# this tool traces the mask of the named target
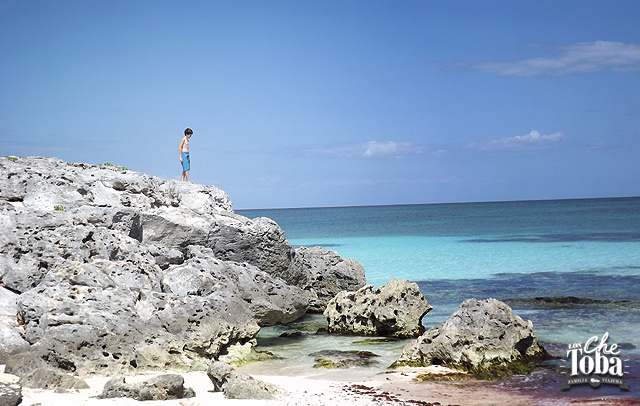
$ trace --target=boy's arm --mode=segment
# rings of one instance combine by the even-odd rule
[[[182,154],[182,147],[184,143],[184,137],[183,137],[180,142],[179,147],[179,157],[181,163],[183,161]]]

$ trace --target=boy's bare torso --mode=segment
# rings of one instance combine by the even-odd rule
[[[189,138],[185,136],[182,141],[182,147],[181,152],[189,152]]]

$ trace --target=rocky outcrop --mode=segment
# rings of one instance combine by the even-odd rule
[[[232,203],[226,193],[216,187],[169,181],[109,164],[99,166],[69,163],[53,158],[31,157],[27,158],[5,157],[0,159],[0,169],[4,175],[1,177],[0,200],[11,202],[34,211],[53,211],[55,206],[70,209],[88,205],[98,207],[129,207],[141,210],[163,207],[179,207],[203,214],[232,210]]]
[[[299,280],[292,265],[294,251],[277,224],[267,218],[249,219],[232,212],[232,203],[227,194],[215,187],[169,181],[111,165],[94,166],[68,163],[52,158],[5,158],[0,158],[0,294],[2,298],[0,310],[0,358],[27,350],[31,357],[67,374],[104,374],[131,373],[138,369],[179,368],[189,369],[202,368],[232,347],[251,345],[260,327],[292,321],[306,313],[308,300],[303,291],[278,277],[285,274]],[[37,362],[28,362],[19,376],[34,373]]]
[[[121,230],[99,223],[94,215],[100,208],[34,214],[28,217],[19,212],[4,211],[12,224],[11,231],[0,238],[5,240],[0,249],[6,253],[2,276],[5,286],[20,294],[17,300],[18,315],[24,326],[23,338],[31,345],[31,352],[42,353],[51,364],[68,372],[109,374],[140,368],[156,368],[172,365],[189,369],[216,356],[227,345],[252,339],[259,329],[247,300],[243,300],[235,285],[221,283],[214,289],[189,294],[175,293],[170,289],[173,264],[163,272],[155,263],[154,258],[145,245]],[[255,268],[246,268],[246,278],[263,278],[264,273]],[[286,287],[283,281],[270,278],[266,288]],[[265,291],[261,296],[263,301],[270,296]],[[290,297],[301,296],[296,291]]]
[[[287,396],[288,392],[278,386],[258,380],[246,374],[239,373],[231,366],[223,362],[212,362],[207,369],[207,374],[214,386],[214,391],[224,393],[225,398],[234,399],[274,400],[279,396]]]
[[[424,331],[421,320],[432,308],[419,290],[418,285],[405,280],[401,281],[391,279],[388,284],[374,291],[372,285],[368,285],[356,291],[347,292],[343,291],[330,301],[324,313],[329,323],[328,329],[330,333],[349,334],[371,336],[382,336],[402,338],[416,337]]]
[[[290,268],[287,272],[279,275],[286,281],[303,289],[309,300],[309,311],[316,312],[323,312],[330,300],[334,298],[340,291],[351,291],[358,290],[366,284],[365,271],[363,266],[357,261],[353,259],[345,259],[341,257],[334,251],[317,247],[301,247],[296,249]]]
[[[124,397],[131,398],[141,401],[154,400],[165,400],[189,398],[195,396],[193,389],[184,386],[184,379],[181,375],[175,374],[163,374],[138,383],[127,383],[124,376],[110,379],[105,385],[101,394],[97,396],[99,399],[116,398],[120,398]]]
[[[85,206],[96,207],[130,208],[138,223],[137,229],[132,231],[131,236],[146,243],[156,243],[164,247],[184,249],[190,245],[199,245],[212,248],[219,259],[250,263],[267,272],[279,272],[288,269],[293,253],[293,249],[276,223],[271,220],[263,218],[251,220],[233,213],[231,200],[226,193],[216,187],[170,181],[111,165],[92,166],[81,164],[71,164],[52,158],[13,158],[0,158],[0,171],[6,175],[0,178],[0,201],[10,202],[15,206],[33,211],[50,212],[56,210],[70,210]]]
[[[525,372],[538,361],[546,357],[546,351],[538,344],[531,321],[524,321],[512,312],[511,308],[503,302],[493,299],[480,300],[467,299],[460,306],[448,319],[427,331],[415,341],[406,346],[400,359],[396,364],[422,365],[442,365],[480,374],[485,373],[503,375]]]

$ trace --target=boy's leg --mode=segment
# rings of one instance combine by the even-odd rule
[[[189,176],[190,166],[190,157],[189,153],[187,153],[185,159],[186,157],[187,167],[185,173],[186,177],[186,181],[189,182],[190,182]]]

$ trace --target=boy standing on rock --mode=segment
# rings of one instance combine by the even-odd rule
[[[186,128],[184,132],[184,136],[181,140],[179,146],[180,161],[182,165],[182,174],[181,181],[187,180],[187,182],[191,182],[189,178],[190,163],[189,150],[189,140],[193,133],[192,129]]]

